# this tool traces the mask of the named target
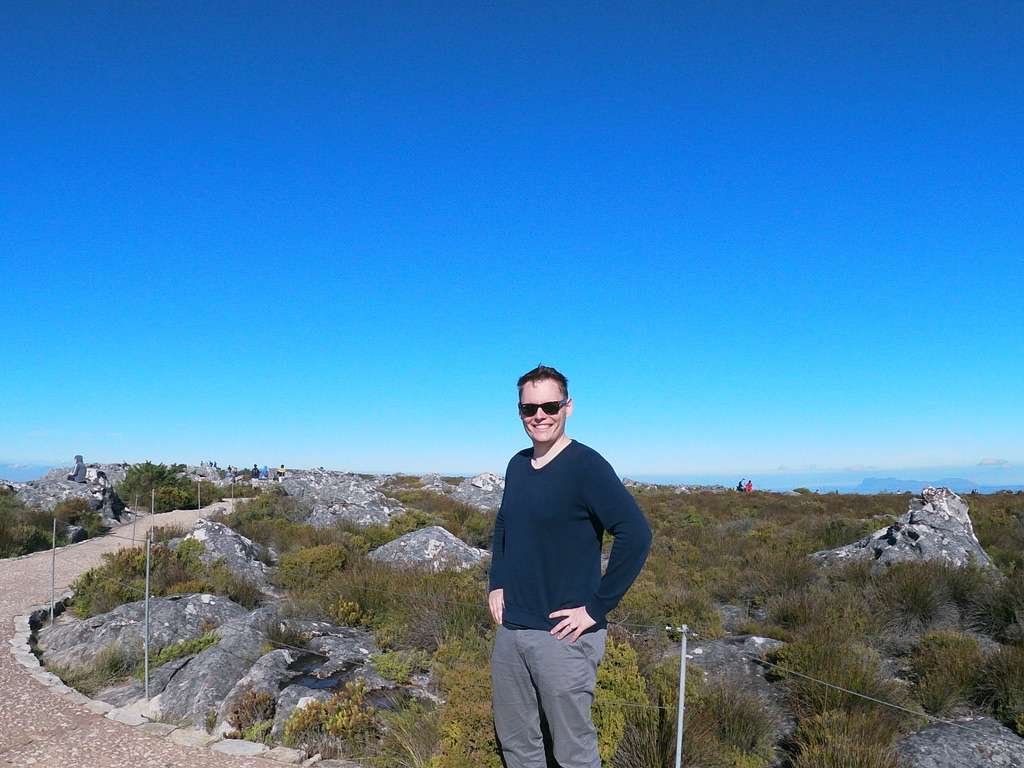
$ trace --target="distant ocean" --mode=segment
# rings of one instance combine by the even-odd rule
[[[7,480],[17,482],[23,482],[38,479],[57,465],[19,464],[20,463],[6,464],[0,463],[0,480]]]

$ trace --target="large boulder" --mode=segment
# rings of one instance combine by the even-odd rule
[[[447,570],[461,571],[474,566],[490,556],[486,550],[471,547],[442,527],[438,526],[431,526],[408,533],[369,552],[368,557],[373,560],[402,567],[420,567],[436,572]]]
[[[1024,764],[1024,741],[1011,730],[989,717],[961,718],[954,724],[939,723],[928,726],[905,737],[898,742],[897,749],[901,768],[1021,768]]]
[[[505,481],[502,477],[492,473],[482,473],[470,478],[464,479],[451,494],[452,498],[474,507],[487,511],[497,511],[500,506],[504,490]]]
[[[364,526],[373,525],[386,525],[392,517],[405,511],[400,502],[386,496],[378,490],[379,483],[356,474],[326,470],[289,470],[280,484],[288,494],[311,508],[311,513],[306,522],[318,528],[329,527],[342,520]]]
[[[67,476],[75,471],[74,467],[59,468],[53,469],[37,480],[20,483],[6,483],[26,505],[50,512],[57,504],[68,499],[79,498],[85,499],[92,510],[100,513],[104,525],[112,527],[120,522],[125,505],[115,492],[114,485],[125,477],[124,464],[87,464],[85,482],[68,481]]]
[[[265,592],[271,591],[268,575],[268,567],[264,561],[270,557],[265,548],[223,524],[201,518],[193,526],[189,534],[182,539],[173,541],[171,547],[176,547],[182,541],[197,541],[203,545],[203,551],[199,558],[208,566],[221,561],[233,575],[253,583]]]
[[[991,568],[992,562],[981,546],[974,532],[966,503],[955,493],[947,488],[927,487],[920,496],[911,499],[908,512],[890,525],[857,542],[834,549],[812,553],[811,558],[824,566],[864,560],[870,561],[881,567],[900,562],[934,560],[960,567],[973,563]]]
[[[88,665],[108,646],[119,645],[130,652],[137,651],[141,657],[145,623],[145,602],[139,601],[121,605],[109,612],[82,620],[76,619],[67,614],[60,617],[54,625],[44,627],[38,634],[39,649],[43,651],[43,661],[49,665],[79,667]],[[249,611],[227,598],[208,594],[192,594],[150,599],[150,648],[157,650],[181,641],[199,637],[211,628],[225,625],[246,615]]]

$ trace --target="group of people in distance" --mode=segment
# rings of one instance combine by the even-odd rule
[[[753,484],[751,480],[747,479],[748,480],[741,479],[737,485],[735,490],[740,493],[751,493],[753,490]]]
[[[233,481],[237,477],[246,476],[254,480],[258,479],[265,480],[271,479],[271,471],[265,464],[261,469],[255,462],[251,470],[240,470],[237,468],[229,466],[226,472],[226,479]],[[273,470],[274,475],[273,478],[276,482],[281,482],[286,474],[285,464],[281,464],[279,467]]]

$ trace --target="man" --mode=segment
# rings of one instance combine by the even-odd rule
[[[508,464],[504,494],[494,527],[488,603],[494,621],[499,625],[491,660],[495,727],[507,768],[543,768],[547,765],[541,721],[543,717],[549,730],[555,759],[562,768],[600,768],[596,733],[591,716],[597,666],[605,650],[606,614],[616,606],[643,566],[651,541],[650,529],[638,507],[609,464],[597,452],[565,435],[566,421],[573,411],[565,376],[551,367],[539,366],[519,379],[519,416],[534,446],[517,453]],[[615,537],[607,570],[602,578],[600,564],[603,533],[607,530]]]

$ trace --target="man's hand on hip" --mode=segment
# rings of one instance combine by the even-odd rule
[[[549,614],[549,618],[555,618],[564,617],[562,621],[549,631],[553,635],[558,639],[563,639],[569,635],[570,642],[575,642],[583,632],[596,624],[595,620],[589,615],[584,606],[575,608],[558,610]]]
[[[502,624],[503,619],[504,599],[503,587],[490,592],[488,598],[488,603],[491,615],[496,624]]]

